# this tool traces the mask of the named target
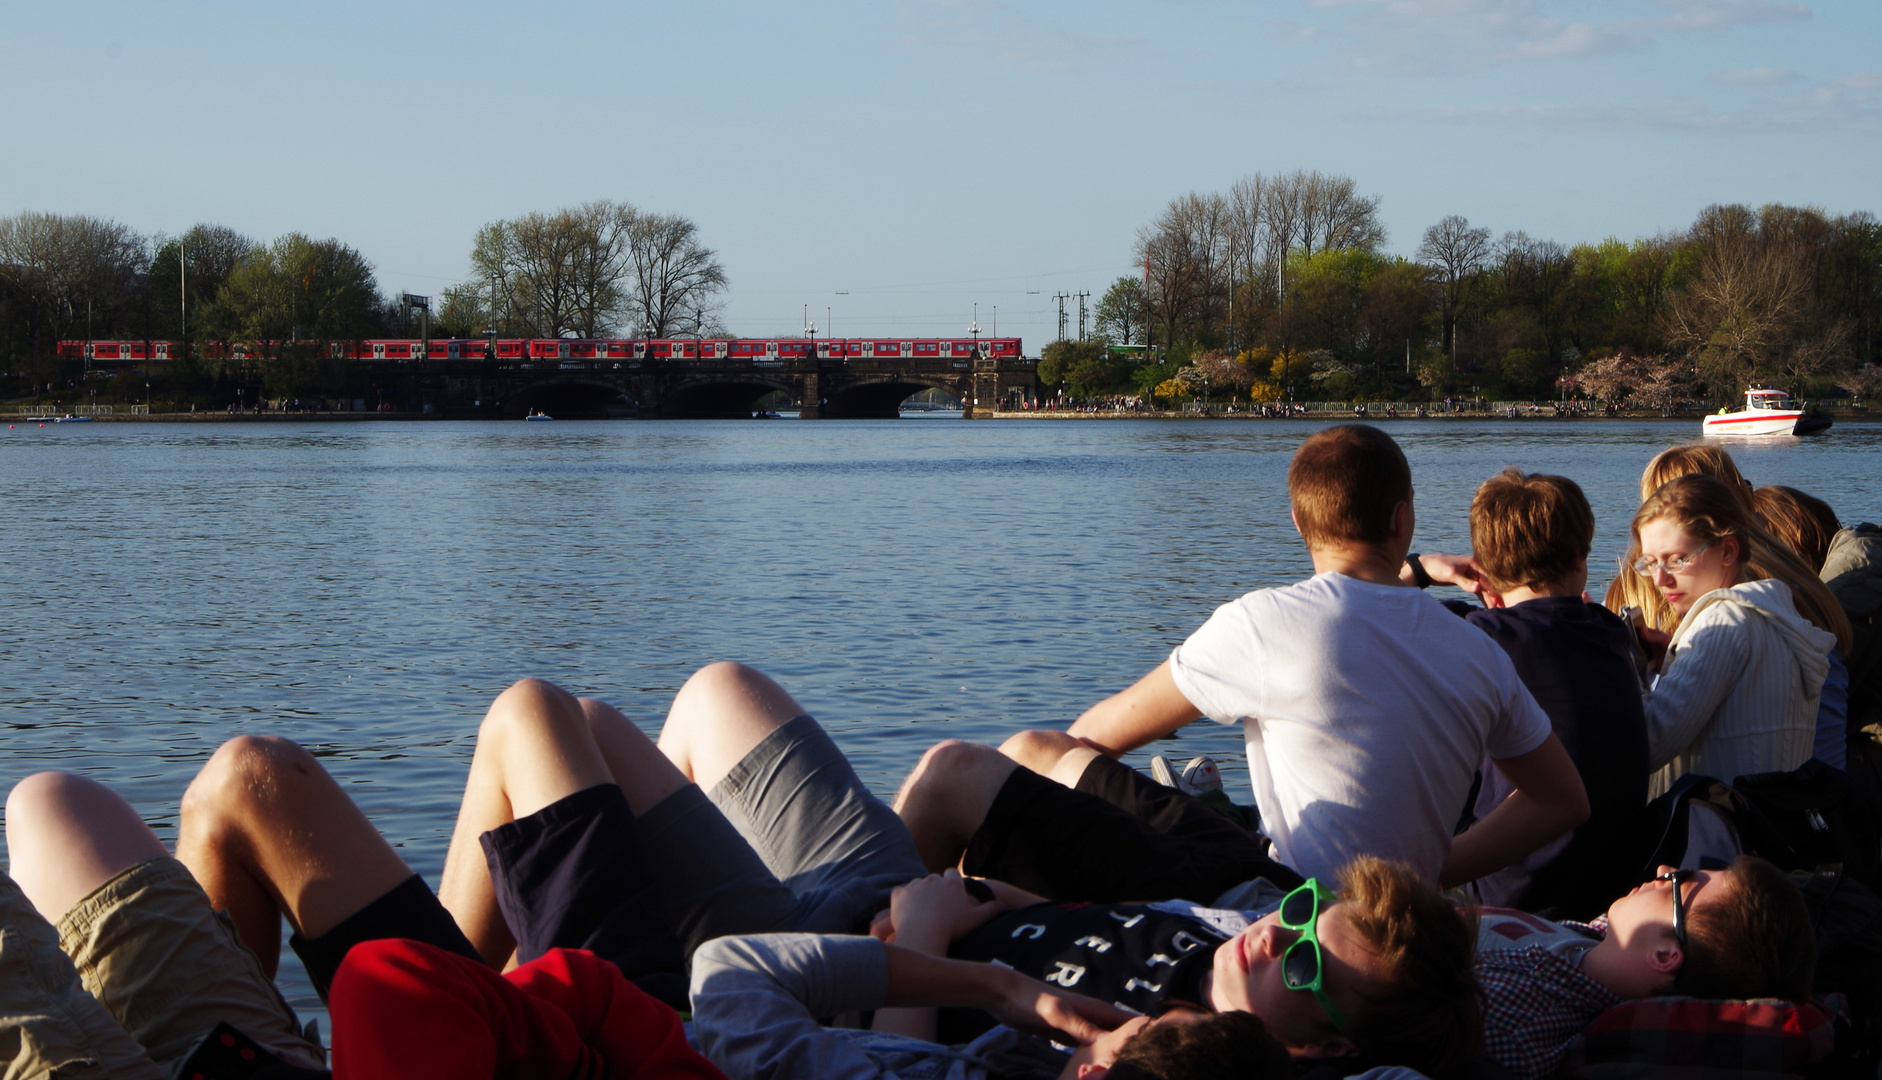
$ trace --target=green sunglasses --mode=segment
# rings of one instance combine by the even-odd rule
[[[1336,1030],[1345,1031],[1345,1017],[1324,990],[1325,963],[1317,932],[1317,921],[1321,911],[1336,901],[1337,897],[1314,878],[1309,878],[1305,883],[1285,896],[1276,912],[1281,927],[1299,932],[1300,937],[1284,951],[1282,958],[1283,983],[1288,989],[1311,991]]]

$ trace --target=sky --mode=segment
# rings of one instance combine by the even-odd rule
[[[1350,176],[1379,203],[1391,253],[1412,256],[1426,227],[1447,215],[1570,244],[1681,229],[1710,203],[1779,203],[1882,213],[1882,5],[1872,0],[1084,0],[934,0],[639,3],[332,0],[169,3],[20,2],[0,23],[0,218],[26,210],[110,217],[153,235],[219,222],[264,242],[291,231],[343,240],[368,256],[385,291],[433,294],[464,279],[475,230],[492,221],[606,198],[693,219],[728,271],[724,323],[739,336],[799,335],[808,316],[823,336],[991,334],[1025,337],[1029,354],[1056,337],[1056,293],[1101,293],[1132,266],[1133,238],[1175,196],[1226,189],[1248,174],[1313,169]]]

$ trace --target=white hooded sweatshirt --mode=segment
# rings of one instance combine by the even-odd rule
[[[1681,775],[1698,772],[1730,783],[1737,776],[1795,769],[1811,755],[1821,691],[1836,638],[1799,615],[1789,587],[1779,580],[1756,580],[1701,595],[1674,634],[1663,669],[1645,700],[1650,760],[1659,769],[1650,781],[1650,796],[1658,797]]]

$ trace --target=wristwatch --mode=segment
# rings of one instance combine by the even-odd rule
[[[1415,586],[1421,589],[1428,589],[1435,581],[1423,566],[1418,553],[1409,553],[1406,558],[1406,562],[1412,570]]]

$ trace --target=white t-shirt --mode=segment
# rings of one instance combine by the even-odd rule
[[[1171,655],[1175,685],[1202,714],[1220,723],[1243,723],[1250,776],[1264,832],[1273,840],[1278,860],[1305,875],[1331,879],[1356,854],[1403,860],[1433,883],[1437,881],[1480,763],[1535,751],[1551,734],[1550,722],[1517,676],[1505,652],[1486,635],[1416,588],[1372,584],[1329,571],[1292,586],[1255,591],[1223,606]]]

